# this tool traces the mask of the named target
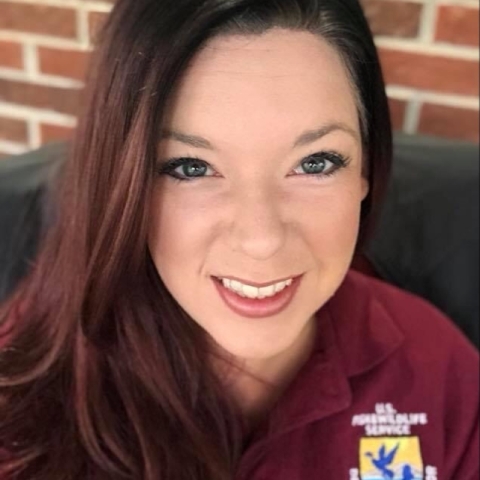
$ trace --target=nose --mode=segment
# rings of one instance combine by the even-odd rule
[[[253,259],[261,261],[275,256],[285,243],[286,231],[286,226],[281,213],[281,203],[273,192],[265,191],[250,191],[242,193],[236,200],[229,231],[230,246],[234,251],[239,252]]]

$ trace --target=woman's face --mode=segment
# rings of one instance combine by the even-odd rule
[[[326,42],[310,33],[274,29],[261,36],[215,37],[195,58],[172,99],[158,151],[159,172],[152,201],[149,247],[160,276],[167,288],[182,307],[223,349],[241,359],[264,361],[278,357],[298,344],[312,322],[315,311],[325,304],[341,284],[352,258],[357,238],[361,203],[367,193],[368,184],[362,177],[362,152],[355,96],[346,71],[337,54]],[[271,300],[246,299],[233,292],[227,296],[238,308],[226,301],[216,278],[241,279],[246,285],[267,284],[300,276],[297,280]],[[249,312],[239,309],[245,303]],[[184,159],[174,163],[167,163],[173,159]],[[267,313],[270,305],[276,311]]]

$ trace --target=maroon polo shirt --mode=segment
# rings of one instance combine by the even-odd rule
[[[375,279],[350,271],[337,293],[317,314],[318,328],[316,348],[313,354],[257,432],[245,451],[235,480],[479,480],[479,353],[463,336],[453,323],[435,308],[421,299]]]
[[[316,347],[312,355],[251,441],[242,458],[235,480],[479,480],[479,362],[478,353],[449,320],[435,308],[419,298],[351,270],[337,293],[316,315],[318,323]]]

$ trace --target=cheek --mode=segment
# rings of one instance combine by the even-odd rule
[[[357,241],[358,233],[360,209],[352,205],[348,208],[342,207],[333,208],[329,211],[318,215],[315,225],[309,230],[308,241],[310,249],[315,258],[315,262],[322,270],[343,271],[348,269],[352,259]]]
[[[204,205],[199,204],[198,199],[189,198],[189,195],[172,195],[166,188],[164,192],[159,188],[153,197],[151,205],[149,236],[149,248],[161,276],[168,275],[167,271],[171,267],[178,269],[185,264],[189,264],[190,268],[194,266],[191,261],[198,260],[207,249],[211,239],[213,212]]]
[[[317,193],[312,191],[308,199],[304,197],[297,198],[298,202],[294,208],[296,213],[296,224],[304,239],[308,244],[308,248],[316,257],[317,261],[331,263],[338,258],[342,258],[342,263],[353,254],[357,239],[360,221],[361,203],[363,199],[363,188],[360,182],[346,182],[342,186],[340,183],[330,190],[326,189]]]

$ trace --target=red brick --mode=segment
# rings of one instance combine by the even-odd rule
[[[478,66],[478,62],[460,59],[405,52],[382,48],[380,52],[381,59],[386,78],[386,82],[390,85],[398,85],[439,92],[478,96],[480,79]]]
[[[39,34],[43,34],[69,38],[73,38],[77,36],[76,19],[76,11],[72,9],[41,5],[26,4],[1,1],[0,29],[15,30]]]
[[[417,3],[402,1],[368,0],[362,0],[362,5],[370,24],[371,29],[375,35],[384,35],[408,38],[417,37],[419,32],[423,9],[423,5]]]
[[[82,82],[85,78],[89,57],[89,53],[87,52],[72,50],[61,50],[57,49],[40,47],[38,52],[40,71],[45,74],[54,75],[82,80]]]
[[[404,101],[389,98],[390,115],[392,120],[392,126],[395,131],[402,131],[403,129],[405,118],[407,103]]]
[[[443,106],[431,104],[425,104],[421,110],[421,114],[419,128],[420,133],[428,134],[442,137],[460,139],[473,141],[479,143],[479,132],[480,126],[479,115],[479,111],[460,108]]]
[[[26,122],[24,121],[8,118],[0,117],[0,139],[20,143],[26,143],[28,139],[27,126]]]
[[[69,139],[73,136],[74,129],[72,128],[65,127],[49,124],[40,124],[41,138],[41,144],[47,143],[53,141]]]
[[[454,44],[469,45],[478,47],[480,42],[479,12],[479,8],[470,8],[458,6],[451,6],[445,5],[439,7],[438,17],[436,29],[436,40]]]
[[[90,39],[93,44],[97,43],[98,37],[105,22],[109,15],[108,13],[96,12],[90,12],[88,19],[89,25],[89,29]]]
[[[76,89],[66,89],[55,87],[45,86],[3,79],[0,78],[0,101],[54,111],[67,114],[74,115],[78,114],[80,101],[80,90]]]
[[[20,44],[12,42],[0,41],[0,66],[5,67],[21,69],[23,68],[23,58],[22,47]]]

